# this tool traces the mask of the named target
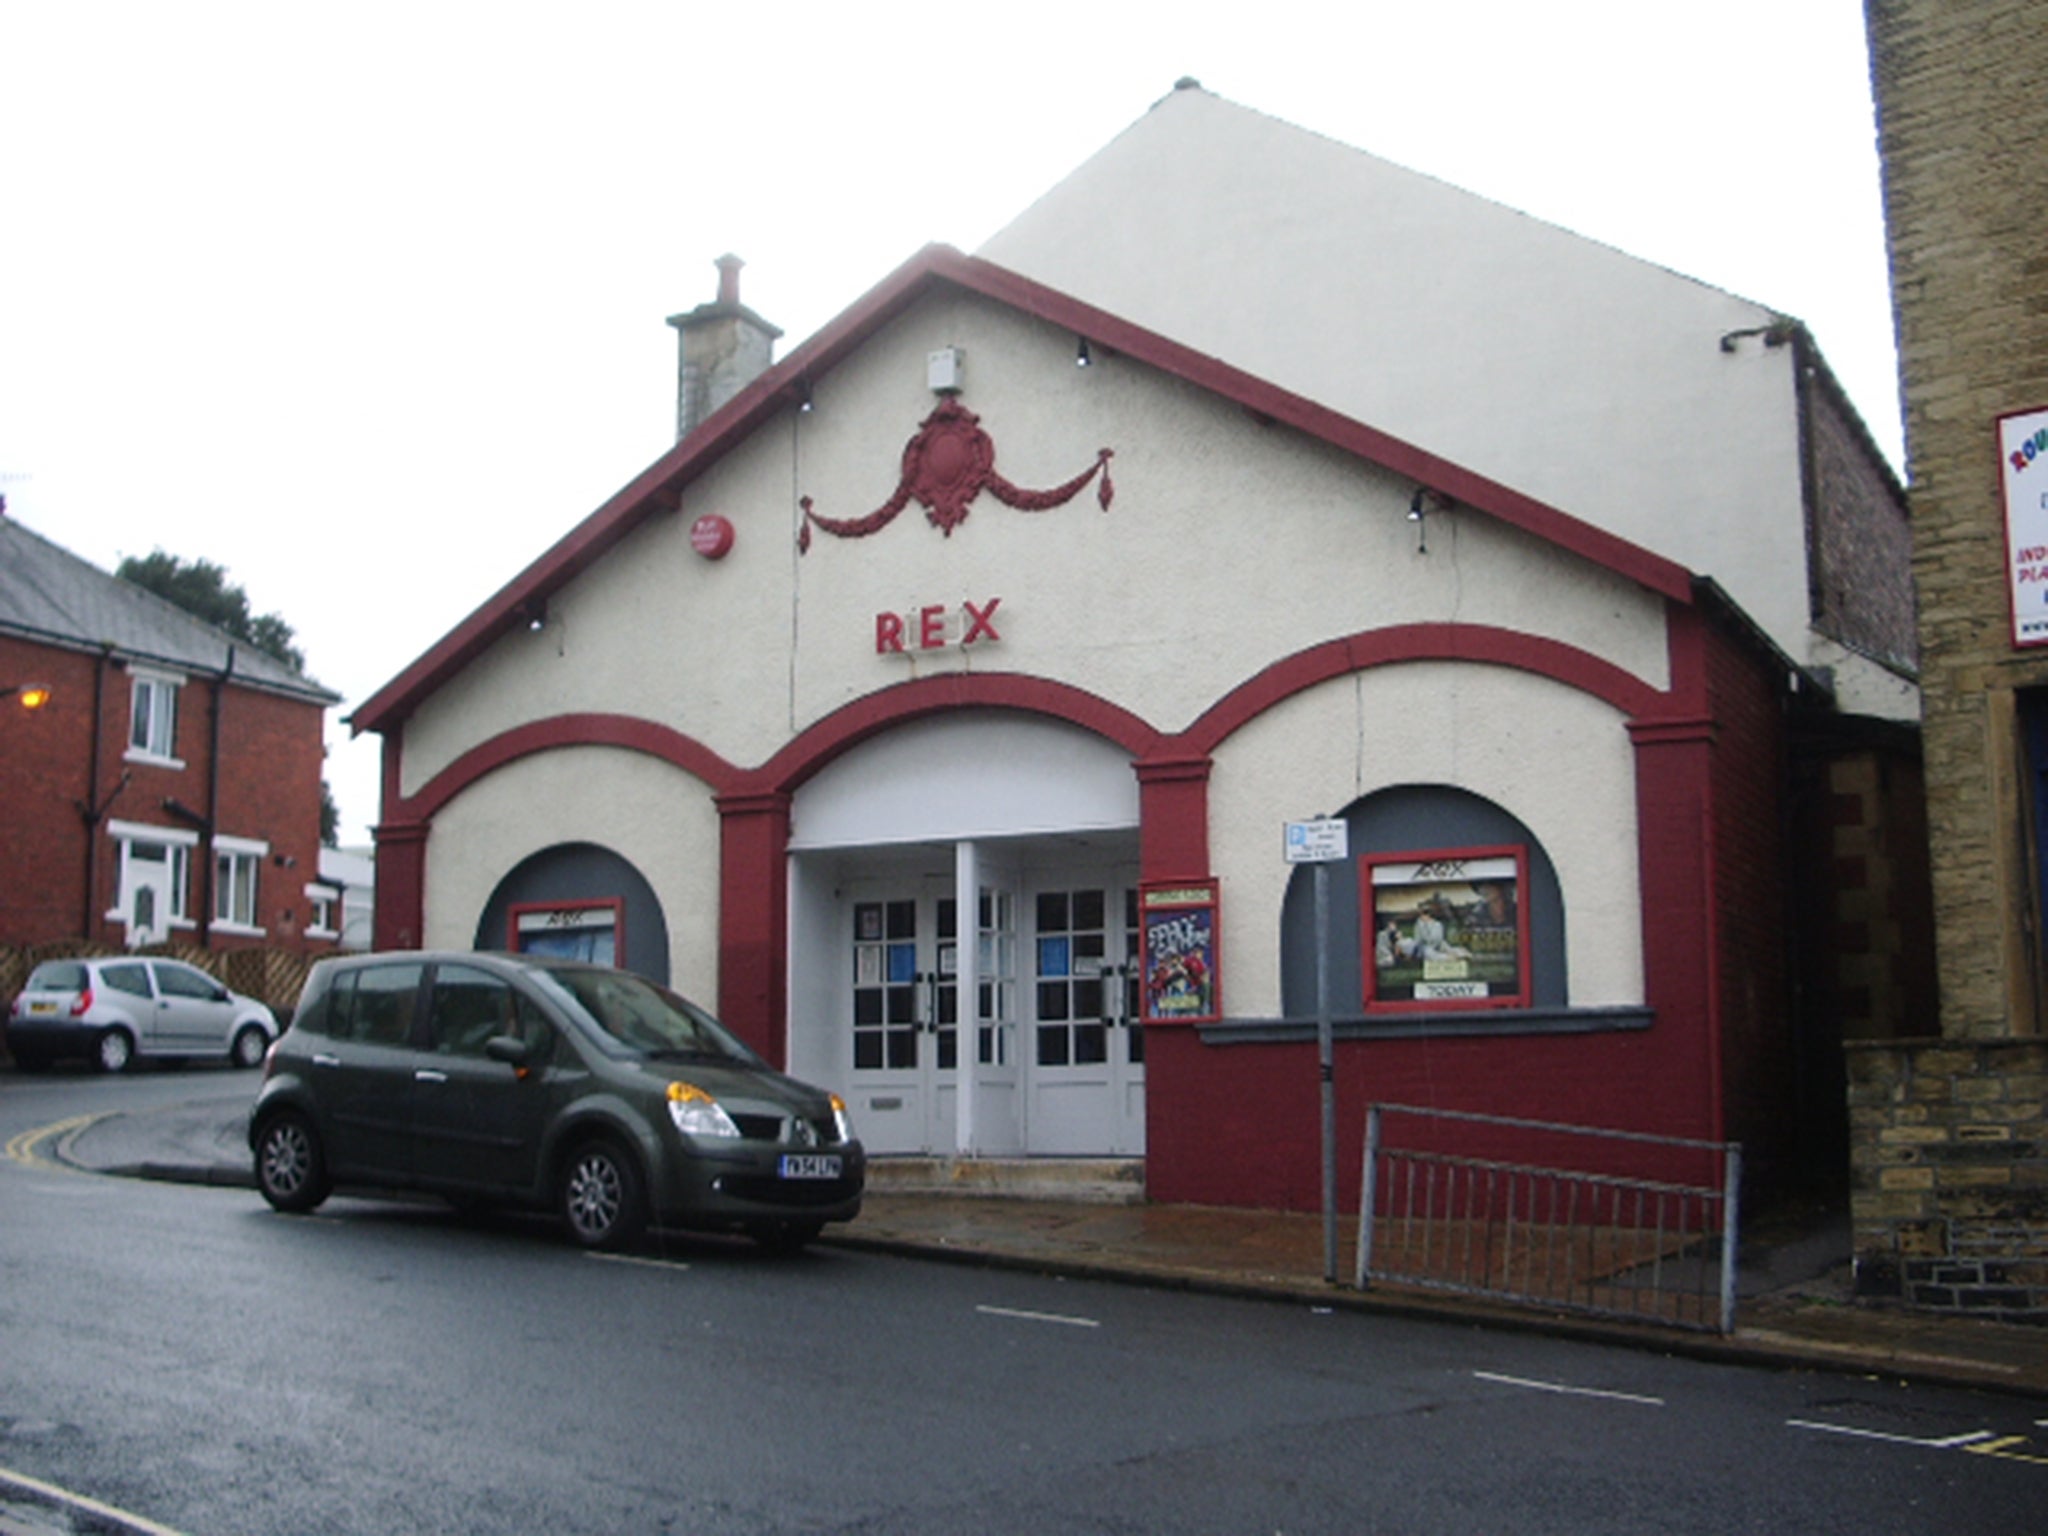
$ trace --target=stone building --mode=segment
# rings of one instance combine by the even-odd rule
[[[1904,1294],[1915,1303],[2048,1319],[2048,1043],[2042,948],[2048,763],[2048,434],[2048,264],[2038,189],[2048,177],[2048,97],[2040,88],[2041,7],[2004,0],[1870,0],[1867,5],[1901,366],[1921,644],[1926,780],[1939,989],[1939,1015],[1914,1019],[1904,1037],[1850,1048],[1858,1279],[1867,1293]]]

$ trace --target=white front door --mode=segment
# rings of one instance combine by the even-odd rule
[[[1068,880],[1035,889],[1028,895],[1030,984],[1025,990],[1030,1013],[1026,1073],[1026,1135],[1033,1154],[1139,1156],[1144,1152],[1144,1087],[1143,1034],[1136,1005],[1136,893],[1128,883],[1106,880]]]
[[[127,843],[121,871],[122,885],[118,908],[125,920],[127,946],[132,949],[163,941],[168,936],[174,897],[173,872],[178,862],[168,844],[136,840]]]
[[[959,1031],[958,984],[959,962],[957,904],[948,882],[932,878],[860,885],[850,902],[852,980],[851,997],[853,1109],[860,1134],[871,1154],[952,1152],[957,1140]]]

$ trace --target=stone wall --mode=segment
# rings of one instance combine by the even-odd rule
[[[1847,1047],[1852,1148],[1852,1212],[1858,1294],[1901,1298],[1918,1307],[2048,1324],[2048,1041],[2037,1040],[1853,1042]]]
[[[2023,862],[2013,690],[2048,682],[2048,649],[2015,650],[2011,637],[1996,422],[1999,415],[2048,403],[2048,263],[2043,263],[2039,200],[2026,192],[2048,180],[2048,95],[2039,85],[2040,9],[2003,0],[1867,0],[1904,402],[1921,645],[1925,752],[1945,1037],[1987,1038],[2034,1033],[2041,1027],[2024,916],[2034,903]]]

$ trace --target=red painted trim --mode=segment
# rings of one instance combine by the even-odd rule
[[[515,760],[542,752],[570,747],[607,746],[644,753],[681,769],[709,785],[715,793],[737,780],[737,770],[709,748],[668,726],[626,715],[588,713],[556,716],[519,726],[481,743],[462,754],[401,805],[405,818],[430,819],[460,792]],[[387,783],[386,805],[395,803]]]
[[[506,947],[508,952],[521,953],[519,920],[524,915],[537,912],[558,913],[592,911],[605,911],[611,914],[615,956],[618,964],[624,964],[627,955],[625,903],[622,897],[515,903],[508,910]]]
[[[1065,683],[1014,673],[974,672],[933,676],[881,689],[852,701],[804,730],[760,767],[735,778],[733,792],[793,790],[843,753],[882,732],[924,716],[972,708],[1008,709],[1054,717],[1084,728],[1141,758],[1161,740],[1158,732],[1137,715],[1090,692]]]
[[[772,367],[551,547],[348,717],[354,731],[391,731],[413,708],[650,516],[678,511],[688,486],[767,421],[795,406],[802,392],[934,287],[945,285],[973,292],[1076,334],[1420,483],[1440,495],[1511,524],[1682,604],[1691,602],[1691,578],[1682,566],[1568,514],[1270,383],[993,264],[935,244],[918,253],[781,362]]]
[[[787,979],[789,970],[787,897],[790,802],[786,793],[720,797],[720,873],[718,1014],[723,1022],[779,1069],[788,1063]]]
[[[1386,664],[1425,660],[1451,660],[1495,664],[1546,676],[1597,698],[1632,718],[1663,709],[1667,696],[1630,673],[1590,653],[1561,642],[1488,626],[1446,623],[1394,626],[1333,640],[1278,660],[1212,705],[1176,741],[1193,751],[1211,752],[1238,729],[1278,703],[1318,683]]]

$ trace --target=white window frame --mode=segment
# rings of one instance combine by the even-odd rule
[[[179,695],[186,680],[181,674],[131,666],[131,706],[125,759],[178,768],[186,766],[175,754]],[[140,724],[145,740],[139,745],[135,738]]]
[[[260,937],[267,931],[260,922],[261,879],[262,864],[270,852],[267,841],[217,835],[213,840],[214,877],[212,931]],[[238,912],[236,871],[245,869],[248,875],[246,912]]]
[[[138,841],[166,845],[171,866],[172,906],[168,914],[168,927],[191,928],[195,926],[190,914],[192,853],[198,842],[198,834],[193,831],[111,819],[107,824],[108,835],[119,844],[119,858],[114,889],[116,906],[104,913],[106,920],[125,924],[129,917],[118,905],[120,895],[127,887],[132,845]]]
[[[324,884],[308,884],[303,887],[303,893],[312,908],[311,920],[306,931],[308,937],[324,939],[339,938],[338,920],[342,904],[342,893],[338,887]]]

